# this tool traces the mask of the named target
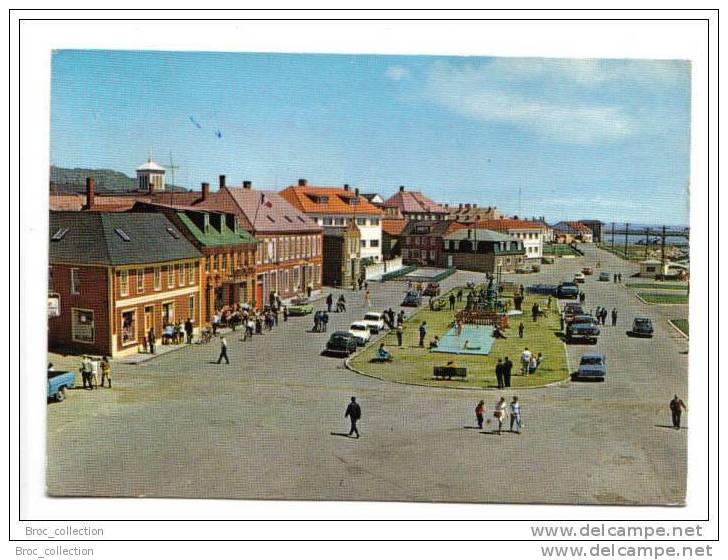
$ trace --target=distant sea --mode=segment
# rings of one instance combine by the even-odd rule
[[[670,236],[669,233],[679,231],[684,231],[688,226],[665,225],[665,230],[668,235],[665,242],[668,245],[689,245],[689,240],[681,236]],[[662,240],[654,235],[650,235],[648,240],[646,235],[639,236],[630,234],[628,240],[628,245],[644,245],[647,241],[651,245],[660,245]],[[663,225],[659,224],[637,224],[629,223],[629,230],[638,230],[649,229],[650,232],[661,233]],[[614,245],[624,245],[624,234],[618,232],[623,232],[626,224],[622,223],[615,223],[614,225],[616,232],[614,236]],[[610,244],[612,240],[611,232],[612,228],[612,223],[605,223],[602,227],[602,243]]]

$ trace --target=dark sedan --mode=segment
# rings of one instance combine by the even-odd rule
[[[634,318],[631,334],[635,336],[648,337],[652,337],[654,331],[651,319],[647,318]]]
[[[350,333],[345,331],[337,331],[332,333],[326,344],[323,354],[328,355],[348,356],[356,351],[358,345],[356,337]]]

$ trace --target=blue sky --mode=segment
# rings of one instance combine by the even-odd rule
[[[58,166],[112,168],[133,176],[135,168],[150,156],[165,166],[172,155],[177,165],[176,183],[193,188],[224,173],[230,185],[249,179],[260,188],[282,188],[303,177],[316,184],[348,184],[389,195],[402,184],[446,203],[469,202],[496,206],[511,214],[543,215],[551,222],[566,218],[598,218],[606,221],[687,224],[690,138],[690,64],[685,61],[664,61],[402,56],[260,54],[127,51],[59,51],[53,54],[51,113],[51,163]]]

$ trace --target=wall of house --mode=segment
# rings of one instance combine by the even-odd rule
[[[466,253],[442,252],[440,257],[439,266],[444,267],[454,267],[460,270],[474,271],[478,272],[491,273],[495,273],[495,257],[493,253]]]
[[[48,288],[60,295],[60,316],[48,318],[48,347],[54,350],[101,355],[112,353],[111,328],[109,317],[109,272],[106,266],[89,266],[51,263],[50,268],[51,280]],[[72,327],[74,312],[82,313],[93,317],[93,327],[77,328],[75,337]],[[78,270],[79,288],[77,294],[71,293],[71,269]]]

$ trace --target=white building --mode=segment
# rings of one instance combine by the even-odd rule
[[[153,161],[150,156],[147,162],[136,169],[137,179],[137,186],[140,191],[152,192],[165,191],[165,168]]]
[[[527,220],[512,218],[504,218],[477,222],[477,226],[483,228],[506,233],[512,238],[522,241],[525,252],[525,259],[541,259],[543,256],[544,239],[546,234],[546,228],[538,222]]]
[[[379,263],[382,259],[382,224],[383,212],[359,193],[358,189],[353,190],[347,185],[340,187],[325,187],[308,185],[306,179],[300,179],[297,185],[288,187],[279,193],[288,202],[322,226],[345,226],[354,221],[359,229],[361,237],[361,259],[369,258]]]

